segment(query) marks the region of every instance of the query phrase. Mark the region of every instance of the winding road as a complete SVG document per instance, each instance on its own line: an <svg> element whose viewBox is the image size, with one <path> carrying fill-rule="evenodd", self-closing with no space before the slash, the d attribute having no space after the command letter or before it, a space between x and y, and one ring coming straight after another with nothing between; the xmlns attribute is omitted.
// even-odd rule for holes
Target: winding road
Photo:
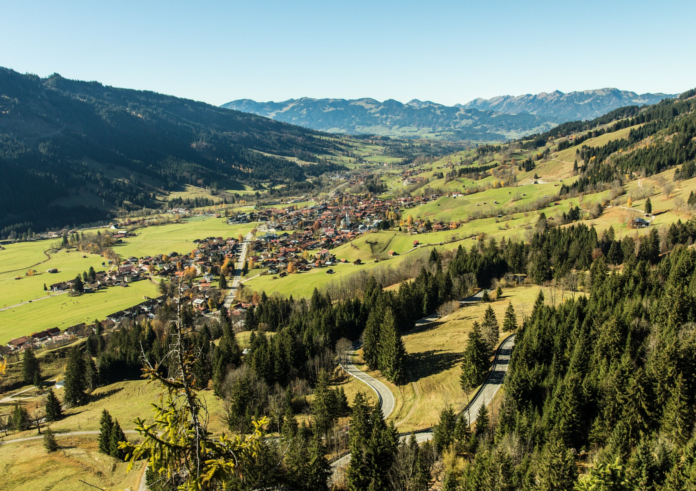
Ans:
<svg viewBox="0 0 696 491"><path fill-rule="evenodd" d="M488 376L469 403L462 411L470 419L470 423L474 423L481 406L490 404L502 384L509 365L512 350L514 346L515 335L513 333L503 340L497 350L493 364ZM394 396L386 385L360 370L351 361L342 366L347 373L369 386L377 394L385 420L390 415L394 408L395 402ZM350 461L350 453L332 462L333 480L337 478ZM417 331L440 318L436 313L416 322L414 328L410 333ZM433 439L433 427L413 434L419 443ZM479 302L483 295L484 289L476 294L460 301L463 305ZM353 346L353 350L347 353L351 360L361 344L357 341ZM400 435L401 440L409 437L410 433Z"/></svg>

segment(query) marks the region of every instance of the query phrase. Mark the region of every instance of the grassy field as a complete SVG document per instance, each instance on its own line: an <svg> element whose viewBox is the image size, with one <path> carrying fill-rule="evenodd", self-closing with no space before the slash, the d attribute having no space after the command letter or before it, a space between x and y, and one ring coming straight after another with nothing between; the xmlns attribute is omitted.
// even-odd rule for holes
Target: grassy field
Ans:
<svg viewBox="0 0 696 491"><path fill-rule="evenodd" d="M206 218L197 220L184 220L179 223L144 228L136 231L135 236L125 239L123 244L118 245L113 249L122 257L128 257L132 256L139 257L175 251L179 253L188 253L196 247L192 240L213 236L231 237L236 238L240 235L246 235L256 224L228 225L223 218Z"/></svg>
<svg viewBox="0 0 696 491"><path fill-rule="evenodd" d="M467 404L467 398L459 386L461 355L465 348L468 335L475 321L480 321L489 305L493 308L501 326L508 304L512 303L516 311L519 325L531 311L539 291L539 287L520 287L504 291L503 299L489 304L479 304L465 307L420 331L403 337L408 357L409 384L399 387L395 393L400 402L392 417L400 431L413 431L431 427L437 423L440 412L448 405L452 405L456 410L460 410Z"/></svg>
<svg viewBox="0 0 696 491"><path fill-rule="evenodd" d="M103 320L107 315L142 302L144 296L157 296L156 286L146 280L130 284L128 288L118 287L113 287L77 297L71 297L67 294L56 295L50 298L19 306L0 312L0 343L5 344L11 339L34 332L54 327L63 329L82 322L90 322L96 319Z"/></svg>
<svg viewBox="0 0 696 491"><path fill-rule="evenodd" d="M92 267L97 271L106 270L108 266L101 266L105 259L99 255L89 254L84 254L75 250L54 252L50 253L50 259L43 253L43 249L49 246L49 241L41 242L26 242L7 245L5 250L0 251L0 263L4 270L17 270L19 271L0 273L0 309L49 295L43 288L44 283L49 286L54 283L70 280ZM44 260L46 261L32 268L38 272L33 277L25 275L30 266ZM51 268L57 268L59 273L51 274L46 272Z"/></svg>
<svg viewBox="0 0 696 491"><path fill-rule="evenodd" d="M137 463L129 473L127 470L128 464L98 452L96 438L76 436L57 439L60 449L50 454L44 449L42 440L0 446L0 490L15 491L60 490L85 490L94 489L84 483L103 489L134 489L139 482L143 471L143 463Z"/></svg>

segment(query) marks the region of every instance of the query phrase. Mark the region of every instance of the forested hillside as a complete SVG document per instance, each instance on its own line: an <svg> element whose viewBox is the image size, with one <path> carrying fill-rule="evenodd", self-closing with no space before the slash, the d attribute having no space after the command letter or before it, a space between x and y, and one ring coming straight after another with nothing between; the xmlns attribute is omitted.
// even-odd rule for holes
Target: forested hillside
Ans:
<svg viewBox="0 0 696 491"><path fill-rule="evenodd" d="M114 208L131 209L155 205L156 195L189 184L216 186L222 189L241 189L241 184L270 179L279 182L297 182L337 167L323 162L317 155L337 152L340 145L316 132L255 116L156 93L114 88L95 82L72 81L56 75L44 79L0 67L0 166L3 176L0 183L0 236L11 230L42 230L49 226L61 226L104 219ZM296 158L316 165L301 166L282 157ZM61 206L48 206L58 200Z"/></svg>

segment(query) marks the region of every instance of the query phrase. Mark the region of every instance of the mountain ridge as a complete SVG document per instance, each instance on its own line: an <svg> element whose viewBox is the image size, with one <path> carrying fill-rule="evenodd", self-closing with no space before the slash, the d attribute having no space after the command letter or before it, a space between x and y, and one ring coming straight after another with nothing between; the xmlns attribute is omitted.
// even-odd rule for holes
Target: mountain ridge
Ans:
<svg viewBox="0 0 696 491"><path fill-rule="evenodd" d="M321 131L350 134L371 133L386 136L413 138L425 137L446 139L501 140L515 138L547 130L556 125L570 121L594 119L620 107L631 105L651 105L675 95L665 94L643 94L611 88L564 93L560 91L546 92L516 96L505 95L488 99L478 98L465 104L449 106L433 102L414 99L404 103L391 99L380 101L367 97L355 99L301 97L284 101L257 102L251 99L241 99L222 104L222 108L238 110Z"/></svg>
<svg viewBox="0 0 696 491"><path fill-rule="evenodd" d="M593 119L620 107L632 105L651 105L668 98L675 98L677 94L651 93L639 94L635 92L611 88L596 89L564 93L558 90L550 92L541 92L537 94L525 94L516 96L508 95L497 96L489 99L477 98L467 103L458 105L465 108L475 108L481 110L489 110L511 114L529 113L544 117L558 124L569 121Z"/></svg>
<svg viewBox="0 0 696 491"><path fill-rule="evenodd" d="M381 101L368 97L357 99L324 98L320 99L304 97L278 102L259 102L249 99L241 99L224 104L220 107L246 112L321 131L350 134L370 133L385 136L412 138L431 137L454 140L501 140L523 136L527 134L544 131L555 125L532 114L509 115L486 110L443 105L429 101L412 100L405 104L393 99Z"/></svg>

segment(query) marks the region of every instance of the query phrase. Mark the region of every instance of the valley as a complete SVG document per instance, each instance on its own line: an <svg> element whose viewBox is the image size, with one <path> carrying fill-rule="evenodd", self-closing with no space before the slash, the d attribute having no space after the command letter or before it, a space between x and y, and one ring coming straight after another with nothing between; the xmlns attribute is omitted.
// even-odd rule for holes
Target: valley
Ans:
<svg viewBox="0 0 696 491"><path fill-rule="evenodd" d="M57 154L85 173L64 178L70 191L34 205L32 213L94 202L100 178L128 189L95 219L31 218L8 208L0 251L0 459L1 489L45 489L61 485L169 489L191 478L186 459L205 457L206 473L233 451L245 472L226 471L224 481L245 490L265 481L279 487L312 473L328 489L363 489L357 470L377 465L364 456L379 451L393 469L417 454L430 489L442 489L453 479L472 491L471 473L489 473L497 462L507 462L500 472L510 479L550 479L545 462L555 462L566 483L588 482L617 455L628 463L624 479L636 479L640 445L667 445L684 476L691 472L694 412L689 389L693 383L693 244L696 237L696 100L692 91L647 107L621 107L589 121L558 122L502 138L460 141L333 135L206 105L58 78L33 79L3 72L20 86L2 124L15 127L18 106L28 104L33 125L47 125L38 136L34 126L2 142L2 164L11 168L9 149L22 143L33 165L54 167ZM129 132L146 131L117 110L122 98L137 115L148 114L152 134L176 130L183 144L133 145L130 154L98 154L90 142L122 144L81 125L106 98ZM62 132L25 92L44 85L54 104L81 107ZM207 444L205 453L147 465L174 471L163 488L144 461L163 448L195 452L195 441ZM105 448L106 411L126 437ZM38 431L54 431L58 450L44 450ZM49 400L56 396L61 415L49 415ZM664 369L681 372L678 378L663 378ZM28 475L31 460L39 463L41 471ZM404 443L413 432L421 446ZM191 126L212 131L202 138ZM184 111L188 124L172 116ZM68 143L80 151L62 153ZM151 107L169 107L167 116Z"/></svg>

